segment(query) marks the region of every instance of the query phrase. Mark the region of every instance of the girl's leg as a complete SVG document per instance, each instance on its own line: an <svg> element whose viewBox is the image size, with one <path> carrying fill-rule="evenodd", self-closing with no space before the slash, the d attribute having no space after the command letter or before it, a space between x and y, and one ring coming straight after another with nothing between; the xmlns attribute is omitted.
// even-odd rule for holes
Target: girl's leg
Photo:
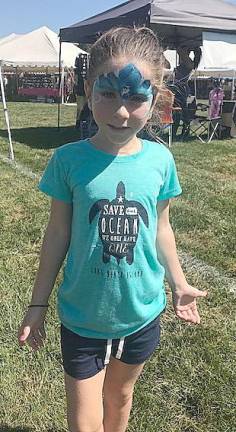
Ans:
<svg viewBox="0 0 236 432"><path fill-rule="evenodd" d="M125 432L127 426L131 408L132 406L133 392L134 386L143 369L144 363L136 365L127 364L118 360L113 357L112 356L109 365L107 366L104 384L104 432Z"/></svg>
<svg viewBox="0 0 236 432"><path fill-rule="evenodd" d="M93 377L81 380L78 380L65 373L65 385L67 401L67 415L69 432L104 432L103 425L103 396L102 392L105 375L105 370L102 370Z"/></svg>

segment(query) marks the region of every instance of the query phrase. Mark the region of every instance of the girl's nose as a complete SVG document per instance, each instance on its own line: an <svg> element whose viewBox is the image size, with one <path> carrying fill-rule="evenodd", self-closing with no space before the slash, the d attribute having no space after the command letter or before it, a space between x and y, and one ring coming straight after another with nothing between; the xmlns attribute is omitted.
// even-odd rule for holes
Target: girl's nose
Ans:
<svg viewBox="0 0 236 432"><path fill-rule="evenodd" d="M128 110L123 101L121 101L121 102L115 113L115 117L123 120L128 120L130 115Z"/></svg>

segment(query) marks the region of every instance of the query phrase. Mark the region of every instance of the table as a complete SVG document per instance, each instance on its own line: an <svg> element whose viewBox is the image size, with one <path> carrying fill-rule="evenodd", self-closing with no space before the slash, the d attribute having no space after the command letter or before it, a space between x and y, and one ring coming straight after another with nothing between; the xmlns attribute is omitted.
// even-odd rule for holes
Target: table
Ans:
<svg viewBox="0 0 236 432"><path fill-rule="evenodd" d="M56 88L21 88L18 90L18 94L22 95L31 96L37 96L54 97L58 97L59 95L59 90Z"/></svg>

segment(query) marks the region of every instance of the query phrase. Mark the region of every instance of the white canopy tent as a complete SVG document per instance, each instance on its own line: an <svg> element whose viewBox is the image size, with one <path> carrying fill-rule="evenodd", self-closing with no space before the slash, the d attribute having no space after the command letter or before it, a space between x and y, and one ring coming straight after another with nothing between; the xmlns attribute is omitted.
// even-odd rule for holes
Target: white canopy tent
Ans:
<svg viewBox="0 0 236 432"><path fill-rule="evenodd" d="M232 88L231 97L233 97L234 87L236 79L236 35L234 34L203 32L202 57L197 69L191 77L195 79L201 77L210 78L208 77L217 78L232 78ZM178 56L175 50L167 50L163 53L169 62L171 67L170 69L172 72L178 63Z"/></svg>
<svg viewBox="0 0 236 432"><path fill-rule="evenodd" d="M236 77L236 35L234 34L217 33L209 32L203 32L203 46L202 50L203 54L198 68L195 73L195 77L205 76L209 76L217 78L232 78L232 94Z"/></svg>
<svg viewBox="0 0 236 432"><path fill-rule="evenodd" d="M54 67L58 68L58 62L60 46L59 42L59 38L55 32L44 26L29 33L22 35L9 36L0 41L0 58L4 64L8 66L31 67ZM62 43L61 52L61 61L64 68L68 68L73 67L76 56L83 51L72 43Z"/></svg>
<svg viewBox="0 0 236 432"><path fill-rule="evenodd" d="M236 69L236 34L217 33L209 32L203 32L203 46L202 50L203 54L198 68L200 72L209 69L213 69L232 70Z"/></svg>
<svg viewBox="0 0 236 432"><path fill-rule="evenodd" d="M9 41L17 37L21 36L21 35L13 33L5 37L0 39L0 45Z"/></svg>
<svg viewBox="0 0 236 432"><path fill-rule="evenodd" d="M236 35L234 34L219 33L207 32L203 32L202 57L198 67L195 73L195 76L209 76L222 78L227 77L234 77L236 72ZM172 71L177 65L176 61L177 59L175 50L166 50L164 53L171 66Z"/></svg>
<svg viewBox="0 0 236 432"><path fill-rule="evenodd" d="M9 138L9 158L14 159L9 120L4 90L3 77L3 67L13 67L21 68L25 70L32 70L40 68L44 69L49 67L55 70L62 70L62 77L61 90L63 86L64 69L74 67L75 59L79 53L86 53L72 43L61 43L61 52L59 38L56 33L44 26L29 33L21 35L12 34L0 40L0 85L4 110ZM59 55L61 60L59 62Z"/></svg>

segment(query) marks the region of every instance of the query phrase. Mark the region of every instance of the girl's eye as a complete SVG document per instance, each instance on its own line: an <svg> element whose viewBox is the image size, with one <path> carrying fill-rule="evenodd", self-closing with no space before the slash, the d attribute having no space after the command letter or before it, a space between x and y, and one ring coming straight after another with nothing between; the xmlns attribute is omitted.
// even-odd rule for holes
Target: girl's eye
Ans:
<svg viewBox="0 0 236 432"><path fill-rule="evenodd" d="M116 94L114 92L108 91L104 91L103 93L102 91L102 96L109 99L112 99L116 97Z"/></svg>
<svg viewBox="0 0 236 432"><path fill-rule="evenodd" d="M128 99L132 102L136 103L140 103L147 102L148 100L148 98L144 95L134 95L132 96Z"/></svg>

